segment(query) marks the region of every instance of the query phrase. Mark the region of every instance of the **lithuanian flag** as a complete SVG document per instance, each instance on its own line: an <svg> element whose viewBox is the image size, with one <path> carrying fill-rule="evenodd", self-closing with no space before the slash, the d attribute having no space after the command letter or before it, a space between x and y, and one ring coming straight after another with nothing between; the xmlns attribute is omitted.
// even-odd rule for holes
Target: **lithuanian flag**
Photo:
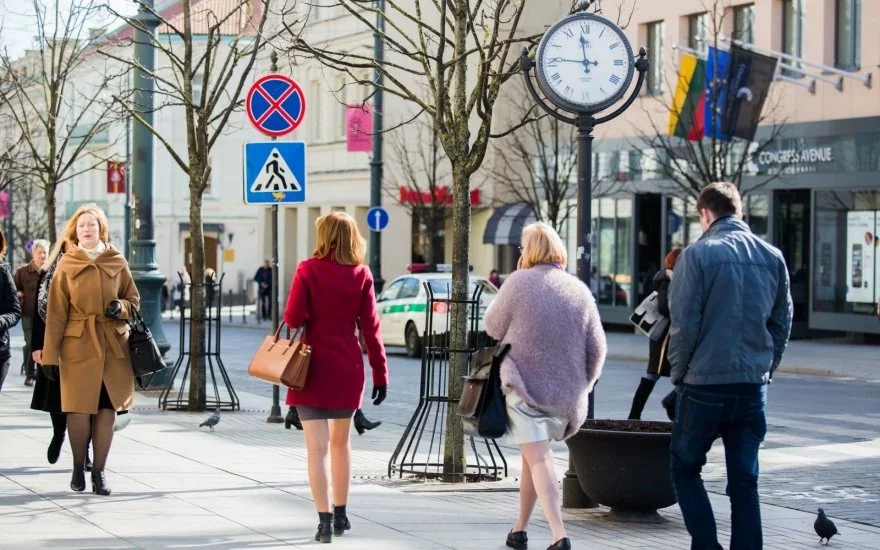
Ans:
<svg viewBox="0 0 880 550"><path fill-rule="evenodd" d="M678 81L669 118L669 134L695 141L699 141L703 139L705 128L705 61L691 54L681 54L681 63L678 75Z"/></svg>

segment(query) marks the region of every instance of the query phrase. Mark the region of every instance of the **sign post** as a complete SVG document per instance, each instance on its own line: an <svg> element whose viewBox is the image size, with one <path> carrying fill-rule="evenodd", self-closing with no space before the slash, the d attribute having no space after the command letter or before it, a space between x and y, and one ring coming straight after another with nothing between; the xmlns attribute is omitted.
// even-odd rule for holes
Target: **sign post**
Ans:
<svg viewBox="0 0 880 550"><path fill-rule="evenodd" d="M270 57L272 74L261 77L250 87L246 102L247 115L256 129L271 138L272 144L249 144L245 146L245 200L246 204L259 203L271 203L272 277L272 323L274 332L280 326L279 311L278 227L278 203L283 202L305 202L305 144L274 144L276 139L293 131L303 120L306 107L305 96L295 81L284 75L277 74L277 53L273 51ZM267 423L284 423L280 408L280 387L274 384L271 408ZM301 147L302 162L293 167L282 151L297 145ZM248 147L255 152L267 146L271 149L261 160L248 161ZM255 172L253 162L259 162Z"/></svg>

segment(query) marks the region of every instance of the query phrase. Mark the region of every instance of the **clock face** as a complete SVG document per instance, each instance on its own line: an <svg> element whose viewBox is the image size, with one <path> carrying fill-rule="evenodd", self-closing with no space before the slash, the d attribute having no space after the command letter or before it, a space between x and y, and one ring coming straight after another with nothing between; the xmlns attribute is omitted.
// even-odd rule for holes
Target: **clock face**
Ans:
<svg viewBox="0 0 880 550"><path fill-rule="evenodd" d="M591 13L578 13L565 18L549 29L542 39L537 54L538 80L547 97L564 109L577 112L598 112L619 100L629 86L633 76L634 62L632 48L624 32L608 19Z"/></svg>

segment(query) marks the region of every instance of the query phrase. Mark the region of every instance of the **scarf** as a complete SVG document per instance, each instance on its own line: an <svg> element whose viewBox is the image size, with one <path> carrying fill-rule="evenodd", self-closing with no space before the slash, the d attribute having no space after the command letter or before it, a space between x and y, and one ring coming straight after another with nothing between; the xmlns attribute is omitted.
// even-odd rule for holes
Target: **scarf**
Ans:
<svg viewBox="0 0 880 550"><path fill-rule="evenodd" d="M89 258L91 260L95 260L99 255L107 250L106 245L100 240L97 245L93 249L86 248L81 245L79 247Z"/></svg>

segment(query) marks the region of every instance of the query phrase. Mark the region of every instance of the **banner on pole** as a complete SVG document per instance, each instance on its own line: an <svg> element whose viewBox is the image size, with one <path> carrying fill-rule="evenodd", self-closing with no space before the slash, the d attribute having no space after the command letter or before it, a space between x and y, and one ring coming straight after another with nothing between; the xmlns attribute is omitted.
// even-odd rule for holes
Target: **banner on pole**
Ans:
<svg viewBox="0 0 880 550"><path fill-rule="evenodd" d="M5 191L0 192L0 218L9 218L9 193Z"/></svg>
<svg viewBox="0 0 880 550"><path fill-rule="evenodd" d="M126 193L126 172L125 163L120 162L108 161L107 164L107 194Z"/></svg>
<svg viewBox="0 0 880 550"><path fill-rule="evenodd" d="M347 148L347 152L368 152L372 151L373 143L372 107L369 103L364 105L350 106L346 107L346 126Z"/></svg>

